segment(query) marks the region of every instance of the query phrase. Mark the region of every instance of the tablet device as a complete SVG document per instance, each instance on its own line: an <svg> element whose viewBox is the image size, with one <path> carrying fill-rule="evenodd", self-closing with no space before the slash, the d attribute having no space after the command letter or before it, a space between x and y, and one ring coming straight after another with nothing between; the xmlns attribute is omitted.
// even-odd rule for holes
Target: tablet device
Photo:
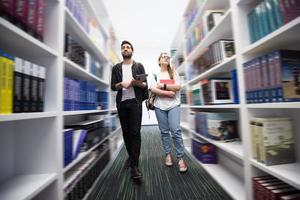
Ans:
<svg viewBox="0 0 300 200"><path fill-rule="evenodd" d="M137 74L135 77L136 81L137 80L143 81L147 78L148 74Z"/></svg>

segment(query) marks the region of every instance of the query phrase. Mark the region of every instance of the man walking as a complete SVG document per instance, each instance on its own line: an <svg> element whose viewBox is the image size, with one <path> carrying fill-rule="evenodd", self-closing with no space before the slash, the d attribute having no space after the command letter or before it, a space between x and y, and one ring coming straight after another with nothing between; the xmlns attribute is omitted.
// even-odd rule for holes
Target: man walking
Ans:
<svg viewBox="0 0 300 200"><path fill-rule="evenodd" d="M137 80L138 75L145 74L145 70L142 64L134 61L132 58L132 55L134 50L132 44L128 41L123 41L121 44L121 53L123 58L122 62L117 64L112 68L111 81L111 88L113 91L117 91L116 101L118 113L120 119L123 135L125 146L129 157L126 162L126 166L130 164L131 170L131 177L134 179L138 179L142 178L142 174L138 168L141 144L141 133L140 133L142 117L142 101L146 99L148 94L147 80Z"/></svg>

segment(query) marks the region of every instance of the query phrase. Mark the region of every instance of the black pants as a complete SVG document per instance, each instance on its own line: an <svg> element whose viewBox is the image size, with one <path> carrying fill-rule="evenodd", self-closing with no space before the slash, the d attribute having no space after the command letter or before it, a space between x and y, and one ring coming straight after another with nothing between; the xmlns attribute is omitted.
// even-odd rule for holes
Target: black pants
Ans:
<svg viewBox="0 0 300 200"><path fill-rule="evenodd" d="M131 100L126 100L120 103L118 107L118 114L119 116L122 129L124 142L131 162L131 167L138 166L139 162L140 151L141 145L141 136L140 129L141 131L142 111L142 104L140 104L135 100L137 99L129 99Z"/></svg>

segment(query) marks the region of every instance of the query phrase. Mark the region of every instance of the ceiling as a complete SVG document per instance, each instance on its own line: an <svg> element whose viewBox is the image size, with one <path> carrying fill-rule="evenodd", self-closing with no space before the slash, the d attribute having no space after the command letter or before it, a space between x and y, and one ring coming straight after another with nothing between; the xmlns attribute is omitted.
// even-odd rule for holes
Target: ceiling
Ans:
<svg viewBox="0 0 300 200"><path fill-rule="evenodd" d="M180 23L183 19L183 14L189 1L187 0L153 0L149 1L143 0L102 0L106 8L116 35L119 42L126 40L130 41L134 47L134 60L143 63L147 72L154 72L158 70L157 59L161 51L162 52L169 52L172 41L174 40L175 34L179 27Z"/></svg>

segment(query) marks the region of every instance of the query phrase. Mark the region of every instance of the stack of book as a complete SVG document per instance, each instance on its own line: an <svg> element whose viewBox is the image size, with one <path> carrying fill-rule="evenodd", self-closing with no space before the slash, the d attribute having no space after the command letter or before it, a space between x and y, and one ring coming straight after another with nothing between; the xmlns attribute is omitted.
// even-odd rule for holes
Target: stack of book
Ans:
<svg viewBox="0 0 300 200"><path fill-rule="evenodd" d="M72 14L77 21L86 32L87 33L89 33L90 29L88 21L87 11L82 2L75 0L66 0L65 3L65 4L68 9Z"/></svg>
<svg viewBox="0 0 300 200"><path fill-rule="evenodd" d="M44 98L45 94L44 92L45 88L46 68L32 63L17 57L13 57L13 56L1 50L0 51L0 105L0 114L5 114L25 112L42 112L44 109Z"/></svg>
<svg viewBox="0 0 300 200"><path fill-rule="evenodd" d="M65 128L71 128L75 130L80 130L80 134L82 134L83 130L86 130L86 137L84 137L84 140L82 145L81 146L81 151L85 151L91 148L95 145L97 144L105 138L109 133L109 127L106 126L104 120L102 119L96 119L98 120L90 119L92 120L87 120L79 122L73 124L65 125Z"/></svg>
<svg viewBox="0 0 300 200"><path fill-rule="evenodd" d="M98 101L96 85L87 81L81 80L77 80L65 77L64 80L64 109L65 111L78 110L96 110L99 103L96 102Z"/></svg>
<svg viewBox="0 0 300 200"><path fill-rule="evenodd" d="M267 175L263 176L252 177L252 181L254 194L254 200L296 200L300 199L300 190L299 190L272 176Z"/></svg>
<svg viewBox="0 0 300 200"><path fill-rule="evenodd" d="M238 128L238 119L236 113L232 112L222 112L224 113L218 112L196 112L194 122L195 120L195 129L197 133L205 137L216 140L223 141L234 141L239 139Z"/></svg>
<svg viewBox="0 0 300 200"><path fill-rule="evenodd" d="M252 43L262 38L268 34L279 28L283 25L287 23L300 16L300 2L296 0L263 0L251 11L249 12L248 17L248 24L251 43Z"/></svg>
<svg viewBox="0 0 300 200"><path fill-rule="evenodd" d="M97 150L92 153L85 159L73 168L65 173L64 198L66 200L83 199L84 197L95 181L104 169L108 163L110 159L110 152L107 144L102 144Z"/></svg>
<svg viewBox="0 0 300 200"><path fill-rule="evenodd" d="M296 162L295 153L295 147L294 134L292 126L292 122L290 118L280 117L266 117L262 118L256 117L250 121L251 134L252 138L252 157L258 161L267 165L267 166L274 165L290 163Z"/></svg>
<svg viewBox="0 0 300 200"><path fill-rule="evenodd" d="M1 1L0 2L0 16L5 18L25 31L34 37L42 41L43 41L44 36L45 16L44 17L46 6L44 0L26 0L28 1L20 0L5 0Z"/></svg>
<svg viewBox="0 0 300 200"><path fill-rule="evenodd" d="M290 50L277 50L262 56L253 59L245 63L244 62L245 85L246 93L246 97L247 103L257 103L280 102L287 102L300 101L300 51Z"/></svg>

